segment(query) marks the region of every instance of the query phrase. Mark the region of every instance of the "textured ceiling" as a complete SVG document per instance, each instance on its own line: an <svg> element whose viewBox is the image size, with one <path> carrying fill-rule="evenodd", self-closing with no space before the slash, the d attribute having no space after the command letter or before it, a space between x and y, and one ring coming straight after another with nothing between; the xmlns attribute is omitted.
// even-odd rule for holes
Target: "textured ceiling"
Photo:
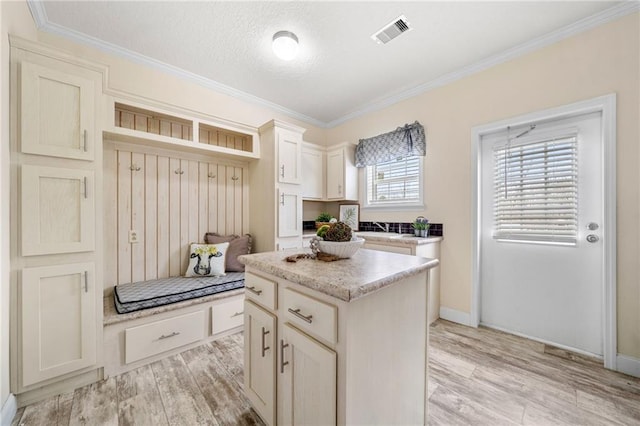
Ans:
<svg viewBox="0 0 640 426"><path fill-rule="evenodd" d="M42 1L48 25L69 30L93 43L107 43L181 69L278 105L318 123L334 124L386 99L399 98L404 93L557 30L616 5L608 1L473 2L210 2ZM273 34L281 29L296 33L300 41L300 55L291 62L281 61L273 55L270 44ZM402 13L414 28L385 45L377 45L369 36Z"/></svg>

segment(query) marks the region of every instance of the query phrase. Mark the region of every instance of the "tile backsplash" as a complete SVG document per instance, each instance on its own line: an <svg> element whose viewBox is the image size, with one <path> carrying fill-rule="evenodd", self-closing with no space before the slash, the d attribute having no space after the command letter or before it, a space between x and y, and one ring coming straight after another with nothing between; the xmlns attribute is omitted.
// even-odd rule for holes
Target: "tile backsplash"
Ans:
<svg viewBox="0 0 640 426"><path fill-rule="evenodd" d="M406 234L413 233L412 222L381 222L384 223L389 223L389 232L405 233ZM443 236L443 224L439 223L430 223L429 234L431 236ZM382 230L371 222L359 222L359 231L371 231L382 232ZM303 221L303 231L315 230L315 221Z"/></svg>

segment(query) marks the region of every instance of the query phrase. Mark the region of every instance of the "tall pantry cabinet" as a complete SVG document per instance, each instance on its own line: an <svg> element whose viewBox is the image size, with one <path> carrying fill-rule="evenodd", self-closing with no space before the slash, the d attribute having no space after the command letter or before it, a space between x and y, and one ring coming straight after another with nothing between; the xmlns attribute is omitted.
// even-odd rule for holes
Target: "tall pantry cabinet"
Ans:
<svg viewBox="0 0 640 426"><path fill-rule="evenodd" d="M97 380L101 363L102 317L101 213L102 143L99 119L102 75L100 67L77 61L20 39L11 38L11 269L12 319L11 342L11 389L21 405L53 391L62 380L78 384Z"/></svg>
<svg viewBox="0 0 640 426"><path fill-rule="evenodd" d="M250 184L250 221L254 240L253 244L256 252L279 250L289 248L302 247L302 136L305 129L294 125L276 120L271 120L259 128L261 157L259 161L253 161L249 166Z"/></svg>

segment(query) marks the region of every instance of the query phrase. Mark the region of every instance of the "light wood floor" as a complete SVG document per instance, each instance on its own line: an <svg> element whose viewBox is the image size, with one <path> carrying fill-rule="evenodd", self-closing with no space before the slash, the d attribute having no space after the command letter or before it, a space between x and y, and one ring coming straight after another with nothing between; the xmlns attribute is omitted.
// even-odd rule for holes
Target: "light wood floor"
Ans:
<svg viewBox="0 0 640 426"><path fill-rule="evenodd" d="M429 424L434 425L491 425L516 424L541 425L640 425L640 380L604 369L592 360L525 339L484 328L474 329L439 320L430 329ZM204 424L243 425L262 424L242 393L242 334L236 334L116 377L19 409L13 425L132 425L189 425Z"/></svg>

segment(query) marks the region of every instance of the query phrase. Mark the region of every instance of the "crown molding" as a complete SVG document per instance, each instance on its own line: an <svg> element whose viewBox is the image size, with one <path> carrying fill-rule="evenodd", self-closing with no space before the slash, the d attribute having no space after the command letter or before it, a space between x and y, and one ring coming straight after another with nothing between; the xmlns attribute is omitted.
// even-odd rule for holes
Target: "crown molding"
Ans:
<svg viewBox="0 0 640 426"><path fill-rule="evenodd" d="M447 74L397 94L367 104L337 119L327 122L322 121L261 98L179 68L89 36L49 22L42 0L26 0L38 30L62 36L82 44L91 46L100 50L167 73L241 100L282 113L287 116L303 121L321 128L332 128L356 118L379 110L482 71L552 44L577 34L612 21L640 10L640 1L632 0L624 2L559 29Z"/></svg>
<svg viewBox="0 0 640 426"><path fill-rule="evenodd" d="M400 102L461 79L555 43L572 36L612 21L640 10L640 1L628 1L595 14L547 34L506 50L498 54L489 57L420 85L397 94L369 104L337 119L326 123L326 128L332 128L351 120L369 113L383 109Z"/></svg>

